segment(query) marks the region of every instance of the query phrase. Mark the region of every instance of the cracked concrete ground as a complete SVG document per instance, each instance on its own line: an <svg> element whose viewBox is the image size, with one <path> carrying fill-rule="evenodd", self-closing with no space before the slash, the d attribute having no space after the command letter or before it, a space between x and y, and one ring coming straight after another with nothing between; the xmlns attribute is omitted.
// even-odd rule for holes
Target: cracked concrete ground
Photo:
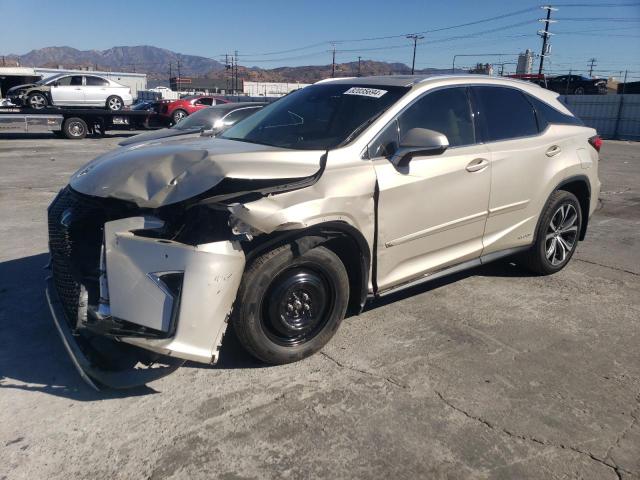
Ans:
<svg viewBox="0 0 640 480"><path fill-rule="evenodd" d="M46 207L74 169L117 143L117 137L68 141L47 137L0 137L0 479L68 478L152 479L373 478L640 479L640 143L605 142L601 161L602 207L592 219L587 238L566 270L550 277L533 277L507 261L477 269L372 305L363 315L347 319L324 352L298 364L265 368L242 353L231 336L225 342L219 367L188 364L170 376L136 391L95 393L84 386L64 352L45 307L42 266L46 263Z"/></svg>

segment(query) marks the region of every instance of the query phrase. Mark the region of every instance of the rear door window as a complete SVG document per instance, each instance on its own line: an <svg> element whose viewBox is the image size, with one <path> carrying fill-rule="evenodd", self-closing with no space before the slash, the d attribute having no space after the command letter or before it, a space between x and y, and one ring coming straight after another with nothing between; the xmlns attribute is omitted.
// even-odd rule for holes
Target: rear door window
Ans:
<svg viewBox="0 0 640 480"><path fill-rule="evenodd" d="M447 88L426 94L410 106L399 116L398 121L401 139L406 132L412 128L420 128L433 130L446 135L451 147L475 144L474 126L470 106L465 87Z"/></svg>
<svg viewBox="0 0 640 480"><path fill-rule="evenodd" d="M536 135L538 134L538 128L533 107L525 97L525 93L513 88L486 86L472 87L479 114L479 118L485 142L505 140Z"/></svg>
<svg viewBox="0 0 640 480"><path fill-rule="evenodd" d="M89 86L96 86L105 87L109 85L109 82L103 78L91 76L86 76L86 85Z"/></svg>

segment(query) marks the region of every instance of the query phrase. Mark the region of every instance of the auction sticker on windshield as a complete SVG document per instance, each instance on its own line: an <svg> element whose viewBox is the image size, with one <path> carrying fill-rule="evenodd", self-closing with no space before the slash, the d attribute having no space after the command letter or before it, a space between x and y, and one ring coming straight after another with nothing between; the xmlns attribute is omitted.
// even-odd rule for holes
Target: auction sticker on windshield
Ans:
<svg viewBox="0 0 640 480"><path fill-rule="evenodd" d="M372 88L356 87L351 87L343 94L348 95L355 95L371 97L375 98L379 98L388 92L384 90Z"/></svg>

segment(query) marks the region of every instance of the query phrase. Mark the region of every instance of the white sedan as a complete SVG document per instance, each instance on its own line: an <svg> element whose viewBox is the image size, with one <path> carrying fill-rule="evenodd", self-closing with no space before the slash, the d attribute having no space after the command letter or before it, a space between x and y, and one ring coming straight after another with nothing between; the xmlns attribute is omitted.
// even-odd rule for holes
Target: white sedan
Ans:
<svg viewBox="0 0 640 480"><path fill-rule="evenodd" d="M116 111L132 104L133 100L130 88L122 85L114 81L97 75L67 74L59 74L41 80L33 84L21 85L11 88L7 93L7 97L12 103L36 109L41 109L50 105L61 106L71 106L102 107Z"/></svg>

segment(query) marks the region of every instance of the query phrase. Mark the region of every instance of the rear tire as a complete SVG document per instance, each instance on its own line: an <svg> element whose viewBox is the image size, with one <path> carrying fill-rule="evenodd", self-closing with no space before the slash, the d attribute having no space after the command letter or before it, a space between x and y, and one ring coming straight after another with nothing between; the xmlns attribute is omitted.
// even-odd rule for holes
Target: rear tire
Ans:
<svg viewBox="0 0 640 480"><path fill-rule="evenodd" d="M109 97L108 97L105 104L106 108L112 111L119 111L123 109L124 105L123 99L118 96L111 96Z"/></svg>
<svg viewBox="0 0 640 480"><path fill-rule="evenodd" d="M238 293L232 323L240 343L252 356L269 364L283 364L298 361L319 351L333 336L345 315L349 296L349 282L345 267L337 255L327 248L320 246L311 249L300 255L296 255L291 245L284 245L261 256L252 262L245 272Z"/></svg>
<svg viewBox="0 0 640 480"><path fill-rule="evenodd" d="M550 197L541 215L536 231L535 242L524 257L524 265L532 271L541 275L548 275L558 272L566 266L574 253L577 246L582 224L582 213L578 199L571 192L556 190Z"/></svg>
<svg viewBox="0 0 640 480"><path fill-rule="evenodd" d="M43 93L39 92L35 92L30 94L27 98L26 104L29 108L38 109L42 109L48 106L49 103L47 97Z"/></svg>
<svg viewBox="0 0 640 480"><path fill-rule="evenodd" d="M579 95L583 95L585 94L585 90L584 87L578 87L574 90L574 94Z"/></svg>
<svg viewBox="0 0 640 480"><path fill-rule="evenodd" d="M64 136L69 139L82 139L86 137L88 128L86 123L82 118L72 117L65 120L63 127Z"/></svg>

